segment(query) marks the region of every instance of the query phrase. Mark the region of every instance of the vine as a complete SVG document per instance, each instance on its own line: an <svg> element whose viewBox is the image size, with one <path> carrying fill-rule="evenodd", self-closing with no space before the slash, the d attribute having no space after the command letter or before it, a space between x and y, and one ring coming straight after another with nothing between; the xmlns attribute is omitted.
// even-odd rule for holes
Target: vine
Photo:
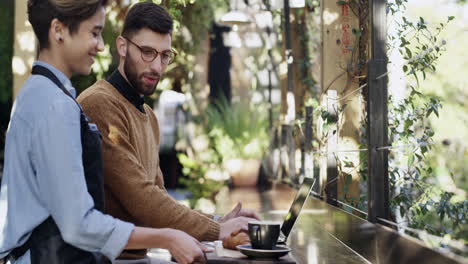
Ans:
<svg viewBox="0 0 468 264"><path fill-rule="evenodd" d="M390 151L389 157L390 197L393 218L401 225L418 229L422 229L431 234L448 238L468 240L467 228L468 204L465 196L446 190L436 184L436 177L434 169L430 162L429 154L434 151L434 132L428 117L438 117L442 104L440 98L423 94L420 90L420 81L426 79L429 73L433 73L437 70L436 63L445 50L446 41L439 38L440 34L455 17L449 16L445 21L431 28L423 17L419 17L417 21L411 21L405 16L398 22L396 34L389 36L389 42L397 42L398 46L389 48L397 49L406 62L401 68L410 82L408 86L409 93L402 101L396 101L390 96L389 101L389 138L392 146L414 146L406 149L403 153L399 151ZM355 65L347 64L346 73L349 80L359 79L360 90L366 95L365 89L367 82L366 74L368 38L362 36L368 36L368 18L367 1L338 1L337 4L348 4L359 19L360 28L352 30L358 44L359 55ZM360 164L354 164L345 158L340 160L335 154L340 179L343 183L343 198L345 202L362 210L367 206L367 198L364 192L359 198L347 197L348 187L352 178L349 172L344 170L355 168L361 176L361 190L366 190L368 153L364 151L360 153ZM339 125L339 121L330 112L319 108L318 113L322 120L322 129L325 139L317 139L322 145L326 140L329 125ZM388 1L388 12L394 15L404 13L407 0ZM362 141L358 149L367 149L366 121L364 121L360 135ZM346 95L337 100L345 99Z"/></svg>
<svg viewBox="0 0 468 264"><path fill-rule="evenodd" d="M445 22L439 24L434 28L430 28L426 20L422 16L414 22L404 16L397 24L398 29L395 36L388 36L391 43L399 40L400 44L396 47L406 63L402 67L402 71L413 80L408 86L410 90L409 96L400 101L396 101L390 96L389 101L389 135L392 145L414 146L407 149L404 155L399 152L390 152L389 159L390 194L391 208L397 221L401 224L411 227L424 230L431 234L458 239L467 239L466 228L466 221L468 214L468 200L457 198L455 193L446 191L436 184L436 176L434 170L429 161L428 153L433 150L434 140L433 141L434 132L428 119L431 115L438 117L442 105L439 98L426 95L420 92L420 80L427 79L427 73L432 73L436 71L436 64L445 49L445 41L439 39L439 35L454 17L450 15ZM393 14L405 11L406 0L395 0L388 3L389 11Z"/></svg>

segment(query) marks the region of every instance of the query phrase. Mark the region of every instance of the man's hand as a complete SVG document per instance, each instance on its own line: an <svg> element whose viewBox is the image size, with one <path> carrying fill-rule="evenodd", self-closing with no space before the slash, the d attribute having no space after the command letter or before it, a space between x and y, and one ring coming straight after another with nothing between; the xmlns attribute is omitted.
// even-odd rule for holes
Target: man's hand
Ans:
<svg viewBox="0 0 468 264"><path fill-rule="evenodd" d="M254 210L250 209L246 209L242 208L242 204L239 202L238 202L234 209L219 220L220 223L223 223L231 219L242 216L255 219L257 220L261 220L259 215Z"/></svg>
<svg viewBox="0 0 468 264"><path fill-rule="evenodd" d="M231 233L231 235L223 240L223 247L227 249L231 249L236 250L238 245L245 245L250 243L249 235L245 232L243 231L239 231L237 232Z"/></svg>
<svg viewBox="0 0 468 264"><path fill-rule="evenodd" d="M179 263L185 264L194 263L206 263L205 255L204 252L211 251L197 240L191 236L181 231L172 229L170 236L171 238L168 245L168 249L173 258Z"/></svg>
<svg viewBox="0 0 468 264"><path fill-rule="evenodd" d="M226 221L220 224L219 240L223 240L229 236L233 233L237 233L240 231L247 231L248 229L248 222L257 220L255 219L242 216L240 217L234 218Z"/></svg>

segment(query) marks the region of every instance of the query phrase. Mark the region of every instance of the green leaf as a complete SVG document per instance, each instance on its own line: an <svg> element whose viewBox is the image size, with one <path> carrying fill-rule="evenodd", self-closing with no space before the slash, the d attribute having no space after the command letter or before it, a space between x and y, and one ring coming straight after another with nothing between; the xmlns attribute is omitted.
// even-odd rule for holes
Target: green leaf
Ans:
<svg viewBox="0 0 468 264"><path fill-rule="evenodd" d="M352 175L348 174L346 178L346 185L348 185L352 183Z"/></svg>
<svg viewBox="0 0 468 264"><path fill-rule="evenodd" d="M427 150L428 150L426 146L422 146L421 149L421 153L423 153L423 154L427 152ZM431 171L432 173L432 168Z"/></svg>
<svg viewBox="0 0 468 264"><path fill-rule="evenodd" d="M354 168L355 166L353 162L351 161L344 160L343 163L344 161L344 167L349 168Z"/></svg>
<svg viewBox="0 0 468 264"><path fill-rule="evenodd" d="M412 124L413 126L413 121L409 119L407 119L406 121L405 119L404 128L406 130L408 130L409 129Z"/></svg>
<svg viewBox="0 0 468 264"><path fill-rule="evenodd" d="M401 40L400 48L401 47L403 47L407 45L408 43L404 37L401 37L400 41Z"/></svg>
<svg viewBox="0 0 468 264"><path fill-rule="evenodd" d="M420 155L418 154L415 154L415 155L419 162L420 161L424 158ZM417 168L418 170L419 172L419 168Z"/></svg>
<svg viewBox="0 0 468 264"><path fill-rule="evenodd" d="M419 85L419 79L416 73L417 72L413 72L413 74L417 82L418 87Z"/></svg>
<svg viewBox="0 0 468 264"><path fill-rule="evenodd" d="M408 158L408 162L407 163L408 167L411 167L413 165L414 161L414 155L410 154Z"/></svg>
<svg viewBox="0 0 468 264"><path fill-rule="evenodd" d="M454 19L456 17L454 16L449 16L448 19L448 21L450 21Z"/></svg>
<svg viewBox="0 0 468 264"><path fill-rule="evenodd" d="M352 33L356 36L361 36L362 34L362 32L355 28L352 28Z"/></svg>
<svg viewBox="0 0 468 264"><path fill-rule="evenodd" d="M412 53L410 49L407 47L405 47L406 55L407 53L408 58L411 58L412 57Z"/></svg>
<svg viewBox="0 0 468 264"><path fill-rule="evenodd" d="M330 114L328 113L330 112L325 111L322 111L321 113L321 117L325 122Z"/></svg>
<svg viewBox="0 0 468 264"><path fill-rule="evenodd" d="M434 136L435 132L431 129L428 129L427 131L427 135L430 137Z"/></svg>
<svg viewBox="0 0 468 264"><path fill-rule="evenodd" d="M430 115L433 111L433 110L431 107L426 113L426 117L429 117Z"/></svg>

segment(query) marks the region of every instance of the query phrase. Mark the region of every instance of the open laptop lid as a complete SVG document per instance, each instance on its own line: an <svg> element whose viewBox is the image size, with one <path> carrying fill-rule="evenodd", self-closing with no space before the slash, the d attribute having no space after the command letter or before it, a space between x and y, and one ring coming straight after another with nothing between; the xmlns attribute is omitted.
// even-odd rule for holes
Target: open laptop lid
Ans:
<svg viewBox="0 0 468 264"><path fill-rule="evenodd" d="M305 178L299 189L297 193L293 202L292 203L288 213L285 217L281 229L280 236L277 243L285 243L305 203L310 193L315 181L313 178Z"/></svg>

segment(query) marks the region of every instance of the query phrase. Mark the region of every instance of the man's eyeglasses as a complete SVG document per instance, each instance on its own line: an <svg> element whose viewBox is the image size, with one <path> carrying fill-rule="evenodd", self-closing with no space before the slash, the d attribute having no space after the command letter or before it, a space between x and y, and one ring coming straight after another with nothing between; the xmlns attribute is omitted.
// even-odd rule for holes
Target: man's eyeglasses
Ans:
<svg viewBox="0 0 468 264"><path fill-rule="evenodd" d="M161 58L161 63L167 65L173 62L177 54L175 51L169 50L161 52L159 52L156 50L152 48L146 47L142 47L125 37L124 37L127 41L136 46L140 51L142 60L146 62L151 62L155 60L160 54Z"/></svg>

